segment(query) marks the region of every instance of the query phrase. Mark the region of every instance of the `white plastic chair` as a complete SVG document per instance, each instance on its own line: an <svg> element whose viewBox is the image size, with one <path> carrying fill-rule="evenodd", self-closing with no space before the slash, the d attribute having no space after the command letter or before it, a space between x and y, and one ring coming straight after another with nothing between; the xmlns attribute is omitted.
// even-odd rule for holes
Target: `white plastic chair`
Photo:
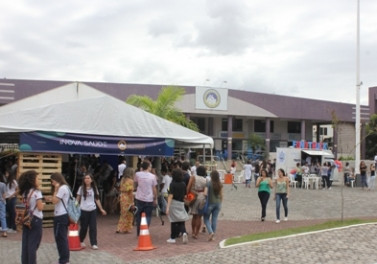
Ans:
<svg viewBox="0 0 377 264"><path fill-rule="evenodd" d="M244 177L245 179L244 174L244 170L241 170L240 174L237 176L237 182L235 183L243 183L244 181Z"/></svg>
<svg viewBox="0 0 377 264"><path fill-rule="evenodd" d="M310 181L308 176L304 176L303 174L302 179L302 188L310 189L309 188Z"/></svg>
<svg viewBox="0 0 377 264"><path fill-rule="evenodd" d="M298 181L294 180L294 175L290 174L289 173L290 185L290 186L296 188L297 186L297 182Z"/></svg>

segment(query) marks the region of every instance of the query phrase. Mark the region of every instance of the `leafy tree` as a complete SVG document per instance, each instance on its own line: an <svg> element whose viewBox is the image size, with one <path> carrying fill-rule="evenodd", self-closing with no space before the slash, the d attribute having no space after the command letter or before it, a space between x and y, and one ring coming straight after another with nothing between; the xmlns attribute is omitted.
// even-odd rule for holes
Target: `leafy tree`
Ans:
<svg viewBox="0 0 377 264"><path fill-rule="evenodd" d="M253 151L254 152L259 149L264 149L265 147L265 140L260 136L256 134L252 133L251 133L249 137L248 142L249 145Z"/></svg>
<svg viewBox="0 0 377 264"><path fill-rule="evenodd" d="M370 120L366 127L366 135L367 133L366 140L366 157L372 160L377 153L377 114L373 114L370 118Z"/></svg>
<svg viewBox="0 0 377 264"><path fill-rule="evenodd" d="M175 103L183 98L185 92L184 88L173 86L167 86L162 88L156 100L154 100L148 96L132 95L127 98L126 103L133 105L155 115L186 127L195 131L199 131L197 125L192 121L187 118L180 110L175 107Z"/></svg>

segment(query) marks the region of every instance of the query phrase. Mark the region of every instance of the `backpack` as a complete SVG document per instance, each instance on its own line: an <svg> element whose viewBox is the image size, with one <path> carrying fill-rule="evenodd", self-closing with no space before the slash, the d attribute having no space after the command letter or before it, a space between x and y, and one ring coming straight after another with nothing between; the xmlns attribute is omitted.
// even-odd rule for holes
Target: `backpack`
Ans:
<svg viewBox="0 0 377 264"><path fill-rule="evenodd" d="M63 198L62 201L64 206L68 214L70 222L73 223L77 224L81 215L81 212L80 205L77 200L73 197L71 190L70 192L70 198L69 196L67 207L65 204Z"/></svg>

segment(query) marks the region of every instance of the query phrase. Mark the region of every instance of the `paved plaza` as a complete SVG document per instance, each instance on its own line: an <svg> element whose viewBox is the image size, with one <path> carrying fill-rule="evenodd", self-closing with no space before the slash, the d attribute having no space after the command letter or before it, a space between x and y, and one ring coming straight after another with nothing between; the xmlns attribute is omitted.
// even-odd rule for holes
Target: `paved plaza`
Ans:
<svg viewBox="0 0 377 264"><path fill-rule="evenodd" d="M163 216L164 226L158 217L153 217L151 225L149 229L153 245L158 248L150 251L134 251L138 242L136 231L131 234L116 234L117 216L98 216L98 242L99 250L93 250L89 248L79 251L71 251L71 263L212 263L345 263L377 263L377 228L375 224L371 224L327 231L256 242L227 248L220 248L219 243L224 239L234 236L283 229L298 226L304 226L324 222L329 219L341 219L342 211L341 187L336 185L330 190L315 190L293 189L289 201L289 221L275 224L275 204L271 197L268 205L266 222L260 222L260 207L256 188L247 189L239 183L237 191L229 185L225 185L224 201L215 242L207 242L207 234L201 234L196 241L189 236L189 243L185 245L180 241L173 245L165 243L170 233L170 224L166 216ZM344 203L343 218L377 218L377 191L364 191L359 188L352 188L343 188ZM0 239L0 255L7 260L1 263L20 263L20 249L21 233L16 233ZM43 264L57 263L58 257L51 228L44 228L42 244L38 251L38 263ZM191 227L188 221L185 226L190 233ZM85 242L89 244L88 237Z"/></svg>

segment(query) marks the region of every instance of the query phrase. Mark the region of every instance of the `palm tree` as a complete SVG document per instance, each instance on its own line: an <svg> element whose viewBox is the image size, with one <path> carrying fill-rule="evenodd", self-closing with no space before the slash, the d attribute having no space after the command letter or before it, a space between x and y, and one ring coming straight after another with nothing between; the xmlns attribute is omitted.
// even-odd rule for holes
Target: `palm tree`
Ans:
<svg viewBox="0 0 377 264"><path fill-rule="evenodd" d="M193 130L198 131L197 125L186 117L180 110L175 107L175 103L183 98L185 92L184 88L173 86L167 86L163 87L155 101L151 98L147 96L132 95L127 98L126 103L133 105L153 114Z"/></svg>

